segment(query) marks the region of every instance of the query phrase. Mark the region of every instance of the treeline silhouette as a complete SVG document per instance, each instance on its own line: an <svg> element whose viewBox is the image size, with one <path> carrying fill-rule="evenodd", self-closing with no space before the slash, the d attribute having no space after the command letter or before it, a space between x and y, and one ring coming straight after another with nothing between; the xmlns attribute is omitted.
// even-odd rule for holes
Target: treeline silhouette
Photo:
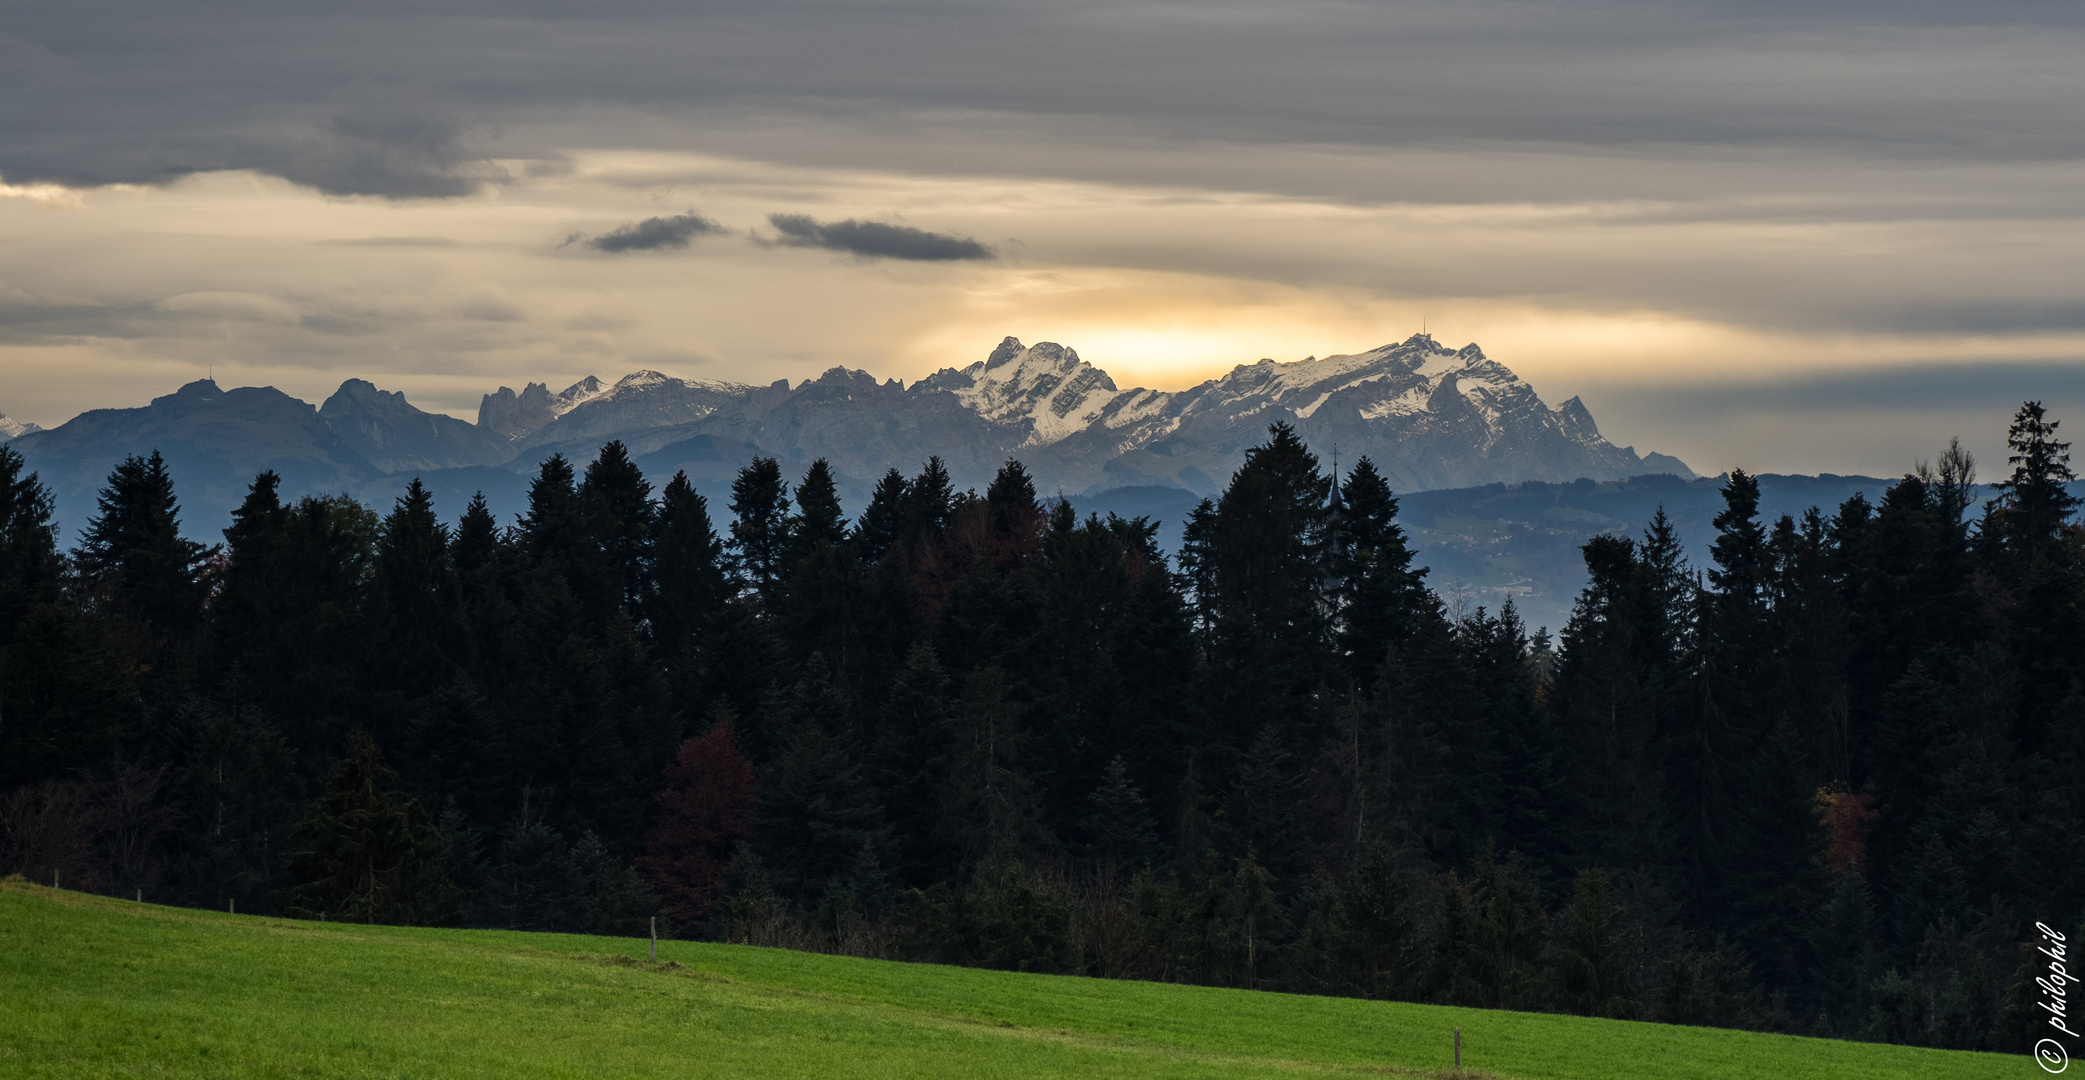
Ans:
<svg viewBox="0 0 2085 1080"><path fill-rule="evenodd" d="M504 529L477 499L454 525L437 520L418 481L383 515L342 496L285 500L264 471L216 546L182 536L173 484L158 455L116 467L78 547L60 552L49 493L12 450L0 447L0 869L119 896L304 918L637 934L654 915L679 935L958 964L1746 1027L1953 1047L2023 1049L2039 1027L2033 923L2079 929L2085 912L2085 540L2056 423L2030 402L2011 426L2009 475L1977 506L1972 460L1956 446L1869 501L1762 522L1753 477L1731 473L1709 565L1690 568L1662 511L1639 538L1600 535L1583 548L1591 581L1555 642L1504 610L1451 611L1427 588L1397 523L1397 500L1367 458L1336 477L1282 424L1192 517L1170 562L1150 521L1076 516L1010 460L983 493L957 491L937 459L910 478L893 469L850 523L822 460L791 485L774 459L755 460L716 509L681 476L655 492L617 442L579 472L561 456L542 463L524 516Z"/></svg>

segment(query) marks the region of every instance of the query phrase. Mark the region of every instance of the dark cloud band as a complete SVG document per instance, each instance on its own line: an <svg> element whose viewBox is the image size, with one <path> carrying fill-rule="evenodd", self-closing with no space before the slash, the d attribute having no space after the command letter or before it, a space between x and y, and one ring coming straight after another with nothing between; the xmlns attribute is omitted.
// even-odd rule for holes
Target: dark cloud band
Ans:
<svg viewBox="0 0 2085 1080"><path fill-rule="evenodd" d="M917 261L959 261L992 259L995 254L992 248L971 239L904 226L850 219L832 223L820 223L805 214L772 214L768 220L780 235L777 242L786 246L818 247L871 258L886 258Z"/></svg>
<svg viewBox="0 0 2085 1080"><path fill-rule="evenodd" d="M694 237L726 231L720 225L693 212L669 217L655 217L622 227L588 241L588 245L603 252L616 253L686 248Z"/></svg>

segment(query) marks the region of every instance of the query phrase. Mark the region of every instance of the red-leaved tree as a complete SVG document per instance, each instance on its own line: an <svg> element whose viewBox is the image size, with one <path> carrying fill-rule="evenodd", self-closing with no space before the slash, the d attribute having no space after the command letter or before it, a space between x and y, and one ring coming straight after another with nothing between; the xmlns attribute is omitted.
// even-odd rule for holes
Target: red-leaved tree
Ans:
<svg viewBox="0 0 2085 1080"><path fill-rule="evenodd" d="M726 869L736 844L747 835L755 797L754 768L738 747L730 720L721 718L702 735L686 740L665 772L667 786L657 795L660 811L648 834L644 853L636 860L638 870L660 897L662 910L679 926L689 931L700 927L716 903Z"/></svg>

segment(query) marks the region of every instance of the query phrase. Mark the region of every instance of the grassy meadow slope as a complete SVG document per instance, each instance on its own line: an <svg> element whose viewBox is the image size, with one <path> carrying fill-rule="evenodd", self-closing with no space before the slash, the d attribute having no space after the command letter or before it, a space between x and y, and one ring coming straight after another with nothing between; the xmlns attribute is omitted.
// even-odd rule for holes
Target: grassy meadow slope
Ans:
<svg viewBox="0 0 2085 1080"><path fill-rule="evenodd" d="M661 942L661 965L645 964L642 941L489 931L424 930L299 922L157 907L27 885L17 879L0 883L0 1076L331 1077L1151 1077L1449 1073L1451 1028L1464 1029L1466 1065L1477 1075L1564 1080L1739 1077L1940 1080L2034 1075L2030 1059L1624 1022L912 965L690 942Z"/></svg>

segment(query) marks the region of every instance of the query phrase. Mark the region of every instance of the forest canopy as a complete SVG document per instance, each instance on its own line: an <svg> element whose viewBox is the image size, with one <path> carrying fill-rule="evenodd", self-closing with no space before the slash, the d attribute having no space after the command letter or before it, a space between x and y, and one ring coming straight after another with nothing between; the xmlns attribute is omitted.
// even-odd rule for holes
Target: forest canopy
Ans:
<svg viewBox="0 0 2085 1080"><path fill-rule="evenodd" d="M1583 547L1589 582L1560 634L1530 633L1513 608L1452 610L1430 591L1397 520L1398 500L1368 458L1335 475L1287 426L1274 425L1217 497L1195 507L1170 558L1152 520L1076 515L1009 460L984 492L956 490L939 460L885 475L852 521L824 460L793 477L774 459L754 460L715 507L681 474L656 490L617 442L590 461L544 460L519 519L502 526L480 500L445 522L418 481L388 509L330 496L285 501L263 471L216 544L183 535L175 483L157 453L116 466L76 548L61 550L50 492L9 447L0 453L0 870L104 893L305 918L636 934L656 916L670 934L947 963L1745 1027L1951 1047L2023 1050L2036 1030L2034 923L2085 930L2085 533L2058 424L2032 401L2017 412L1996 497L1979 501L1974 461L1954 445L1881 496L1764 521L1753 476L1730 473L1707 564L1691 566L1662 510L1636 535L1598 535Z"/></svg>

